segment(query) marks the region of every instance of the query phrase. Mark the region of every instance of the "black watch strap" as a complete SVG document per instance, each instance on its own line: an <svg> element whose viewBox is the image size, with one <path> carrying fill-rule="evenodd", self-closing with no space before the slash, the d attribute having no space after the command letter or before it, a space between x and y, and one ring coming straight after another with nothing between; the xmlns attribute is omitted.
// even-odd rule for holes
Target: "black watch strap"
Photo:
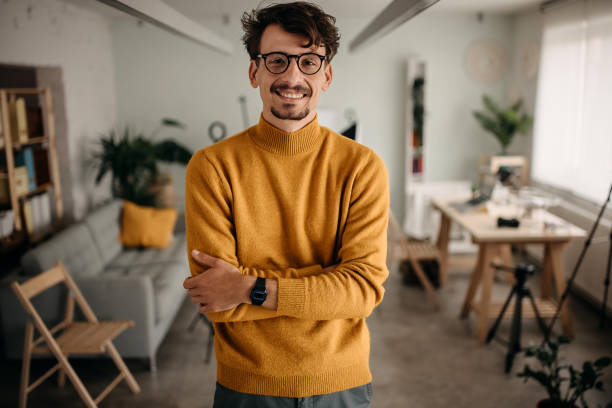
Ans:
<svg viewBox="0 0 612 408"><path fill-rule="evenodd" d="M262 305L266 299L267 296L265 279L266 278L258 277L252 290L250 296L253 305Z"/></svg>

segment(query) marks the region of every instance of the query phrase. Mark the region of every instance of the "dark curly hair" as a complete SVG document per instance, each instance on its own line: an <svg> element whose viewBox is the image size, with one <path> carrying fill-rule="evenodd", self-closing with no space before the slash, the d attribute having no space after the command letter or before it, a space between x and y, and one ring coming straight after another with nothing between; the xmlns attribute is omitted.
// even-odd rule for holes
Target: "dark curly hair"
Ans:
<svg viewBox="0 0 612 408"><path fill-rule="evenodd" d="M305 36L310 41L305 45L306 49L312 45L325 46L327 61L330 62L337 51L339 44L340 34L335 24L336 18L326 13L317 5L312 3L299 1L291 3L279 4L274 4L264 8L253 10L249 13L245 12L241 19L244 32L242 40L251 59L255 59L260 52L260 45L261 37L266 27L271 24L278 24L287 32Z"/></svg>

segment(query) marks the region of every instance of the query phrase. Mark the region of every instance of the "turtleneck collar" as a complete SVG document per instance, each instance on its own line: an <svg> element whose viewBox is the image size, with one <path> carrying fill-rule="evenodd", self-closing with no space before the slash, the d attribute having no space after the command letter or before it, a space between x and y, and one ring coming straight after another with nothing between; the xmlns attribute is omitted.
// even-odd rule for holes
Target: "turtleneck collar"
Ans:
<svg viewBox="0 0 612 408"><path fill-rule="evenodd" d="M317 116L309 123L304 127L294 132L286 132L275 127L269 123L261 116L257 126L253 127L253 131L249 132L254 142L262 148L272 153L283 155L293 155L310 150L321 140L321 134Z"/></svg>

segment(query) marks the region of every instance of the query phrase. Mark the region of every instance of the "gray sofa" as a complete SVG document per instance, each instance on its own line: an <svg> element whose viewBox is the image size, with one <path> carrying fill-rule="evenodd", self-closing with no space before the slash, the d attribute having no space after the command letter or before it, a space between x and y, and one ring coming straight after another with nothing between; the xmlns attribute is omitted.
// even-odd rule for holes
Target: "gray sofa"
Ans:
<svg viewBox="0 0 612 408"><path fill-rule="evenodd" d="M21 259L22 273L4 278L0 287L0 310L5 354L7 358L21 358L26 315L9 286L10 282L17 279L22 281L51 267L59 260L63 262L81 290L99 320L133 320L136 325L120 335L114 342L122 357L149 358L151 371L156 369L156 352L170 326L186 295L181 283L189 273L184 228L184 223L179 220L175 229L173 241L169 247L162 249L123 248L119 240L122 201L115 199L97 208L83 220L69 227L39 246L27 252ZM64 287L57 286L34 298L34 305L51 327L63 318L66 292Z"/></svg>

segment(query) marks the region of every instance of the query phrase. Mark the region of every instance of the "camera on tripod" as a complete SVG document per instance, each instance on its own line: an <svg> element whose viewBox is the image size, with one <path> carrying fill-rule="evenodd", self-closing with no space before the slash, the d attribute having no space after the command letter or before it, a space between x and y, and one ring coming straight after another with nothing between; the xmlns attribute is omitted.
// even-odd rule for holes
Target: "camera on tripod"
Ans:
<svg viewBox="0 0 612 408"><path fill-rule="evenodd" d="M494 269L513 273L515 277L515 283L498 316L495 322L489 331L486 340L488 344L495 336L496 331L513 297L516 296L512 321L510 337L508 344L508 352L506 357L505 368L506 373L510 372L515 355L521 351L520 339L521 335L522 303L524 296L529 299L540 327L544 334L547 332L545 323L537 309L535 300L529 289L525 285L527 279L535 274L536 269L533 265L527 264L520 264L515 267L510 267L503 265L491 264Z"/></svg>

